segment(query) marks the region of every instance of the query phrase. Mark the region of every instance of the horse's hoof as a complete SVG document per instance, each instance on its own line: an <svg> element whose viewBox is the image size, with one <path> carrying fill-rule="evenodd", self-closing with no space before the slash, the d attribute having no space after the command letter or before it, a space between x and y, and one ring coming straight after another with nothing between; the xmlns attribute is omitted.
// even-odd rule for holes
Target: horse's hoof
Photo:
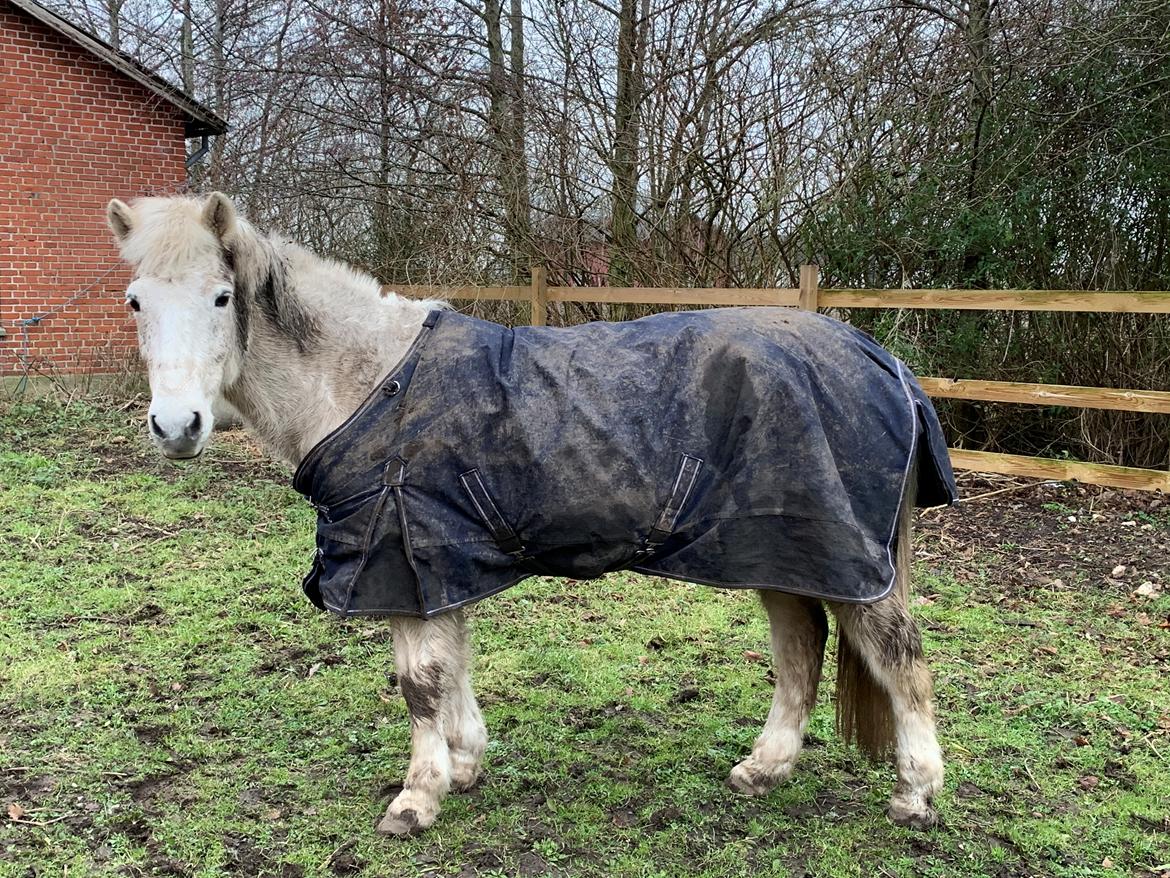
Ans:
<svg viewBox="0 0 1170 878"><path fill-rule="evenodd" d="M451 785L452 792L459 793L464 793L473 790L478 783L480 778L478 772L472 775L466 776L453 775Z"/></svg>
<svg viewBox="0 0 1170 878"><path fill-rule="evenodd" d="M438 799L423 791L407 788L402 791L391 803L375 830L380 834L398 836L407 836L417 834L433 825L440 811L440 805Z"/></svg>
<svg viewBox="0 0 1170 878"><path fill-rule="evenodd" d="M912 830L923 831L933 828L938 822L938 814L933 808L927 807L923 809L912 809L896 805L891 805L887 812L889 819L895 824Z"/></svg>
<svg viewBox="0 0 1170 878"><path fill-rule="evenodd" d="M387 812L376 827L376 833L383 835L403 837L419 833L423 828L414 809L407 809L396 814Z"/></svg>
<svg viewBox="0 0 1170 878"><path fill-rule="evenodd" d="M763 796L772 791L786 776L786 772L765 772L748 764L749 759L734 765L726 781L726 785L735 792L749 796Z"/></svg>
<svg viewBox="0 0 1170 878"><path fill-rule="evenodd" d="M481 778L481 767L478 761L452 754L451 790L458 792L465 792L474 788Z"/></svg>

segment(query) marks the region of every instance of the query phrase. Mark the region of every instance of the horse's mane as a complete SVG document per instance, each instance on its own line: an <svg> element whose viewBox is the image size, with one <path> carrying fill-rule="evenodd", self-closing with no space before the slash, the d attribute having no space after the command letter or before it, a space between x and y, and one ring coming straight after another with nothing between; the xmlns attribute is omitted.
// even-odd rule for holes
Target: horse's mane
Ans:
<svg viewBox="0 0 1170 878"><path fill-rule="evenodd" d="M243 220L238 220L239 228L235 239L224 244L222 256L226 268L233 274L236 292L237 320L242 323L239 335L246 345L251 309L257 309L276 331L294 342L303 354L320 335L320 321L295 291L291 269L284 251L297 245L274 236L264 236Z"/></svg>

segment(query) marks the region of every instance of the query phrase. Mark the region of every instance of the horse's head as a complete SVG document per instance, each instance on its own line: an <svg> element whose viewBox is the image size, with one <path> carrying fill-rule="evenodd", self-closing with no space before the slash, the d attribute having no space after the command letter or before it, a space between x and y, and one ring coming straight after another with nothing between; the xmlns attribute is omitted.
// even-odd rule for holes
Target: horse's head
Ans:
<svg viewBox="0 0 1170 878"><path fill-rule="evenodd" d="M206 198L144 198L130 205L114 198L108 205L107 218L125 260L134 267L134 279L125 292L127 305L135 314L140 352L147 366L152 396L148 417L151 438L165 456L176 460L200 455L213 429L212 404L239 375L246 330L244 303L234 303L233 245L240 229L234 207L227 197L217 192Z"/></svg>

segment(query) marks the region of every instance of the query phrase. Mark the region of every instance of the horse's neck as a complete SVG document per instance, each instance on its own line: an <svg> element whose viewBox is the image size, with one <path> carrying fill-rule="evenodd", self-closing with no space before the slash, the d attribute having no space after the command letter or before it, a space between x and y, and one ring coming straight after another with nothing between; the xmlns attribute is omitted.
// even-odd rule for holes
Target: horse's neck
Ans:
<svg viewBox="0 0 1170 878"><path fill-rule="evenodd" d="M339 426L373 390L381 378L403 357L420 331L427 314L437 303L414 301L395 296L379 298L375 281L319 259L314 264L295 266L294 292L311 311L320 329L312 344L303 350L265 321L253 321L253 334L244 357L241 378L226 396L242 414L249 429L276 456L295 466L315 444Z"/></svg>
<svg viewBox="0 0 1170 878"><path fill-rule="evenodd" d="M391 327L376 319L359 331L349 324L335 335L323 337L321 347L302 355L271 337L248 353L239 402L232 400L257 438L276 456L295 466L313 446L343 423L372 392L380 379L403 357L420 330L427 311L411 301L398 310L400 322Z"/></svg>

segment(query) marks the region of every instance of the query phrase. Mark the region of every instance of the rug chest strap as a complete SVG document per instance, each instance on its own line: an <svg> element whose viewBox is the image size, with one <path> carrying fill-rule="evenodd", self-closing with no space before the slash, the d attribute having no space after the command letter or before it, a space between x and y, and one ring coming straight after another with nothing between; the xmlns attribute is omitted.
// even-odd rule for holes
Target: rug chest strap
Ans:
<svg viewBox="0 0 1170 878"><path fill-rule="evenodd" d="M503 516L485 487L479 470L475 468L460 475L460 480L493 538L501 550L508 554L523 558L525 551L525 546Z"/></svg>

